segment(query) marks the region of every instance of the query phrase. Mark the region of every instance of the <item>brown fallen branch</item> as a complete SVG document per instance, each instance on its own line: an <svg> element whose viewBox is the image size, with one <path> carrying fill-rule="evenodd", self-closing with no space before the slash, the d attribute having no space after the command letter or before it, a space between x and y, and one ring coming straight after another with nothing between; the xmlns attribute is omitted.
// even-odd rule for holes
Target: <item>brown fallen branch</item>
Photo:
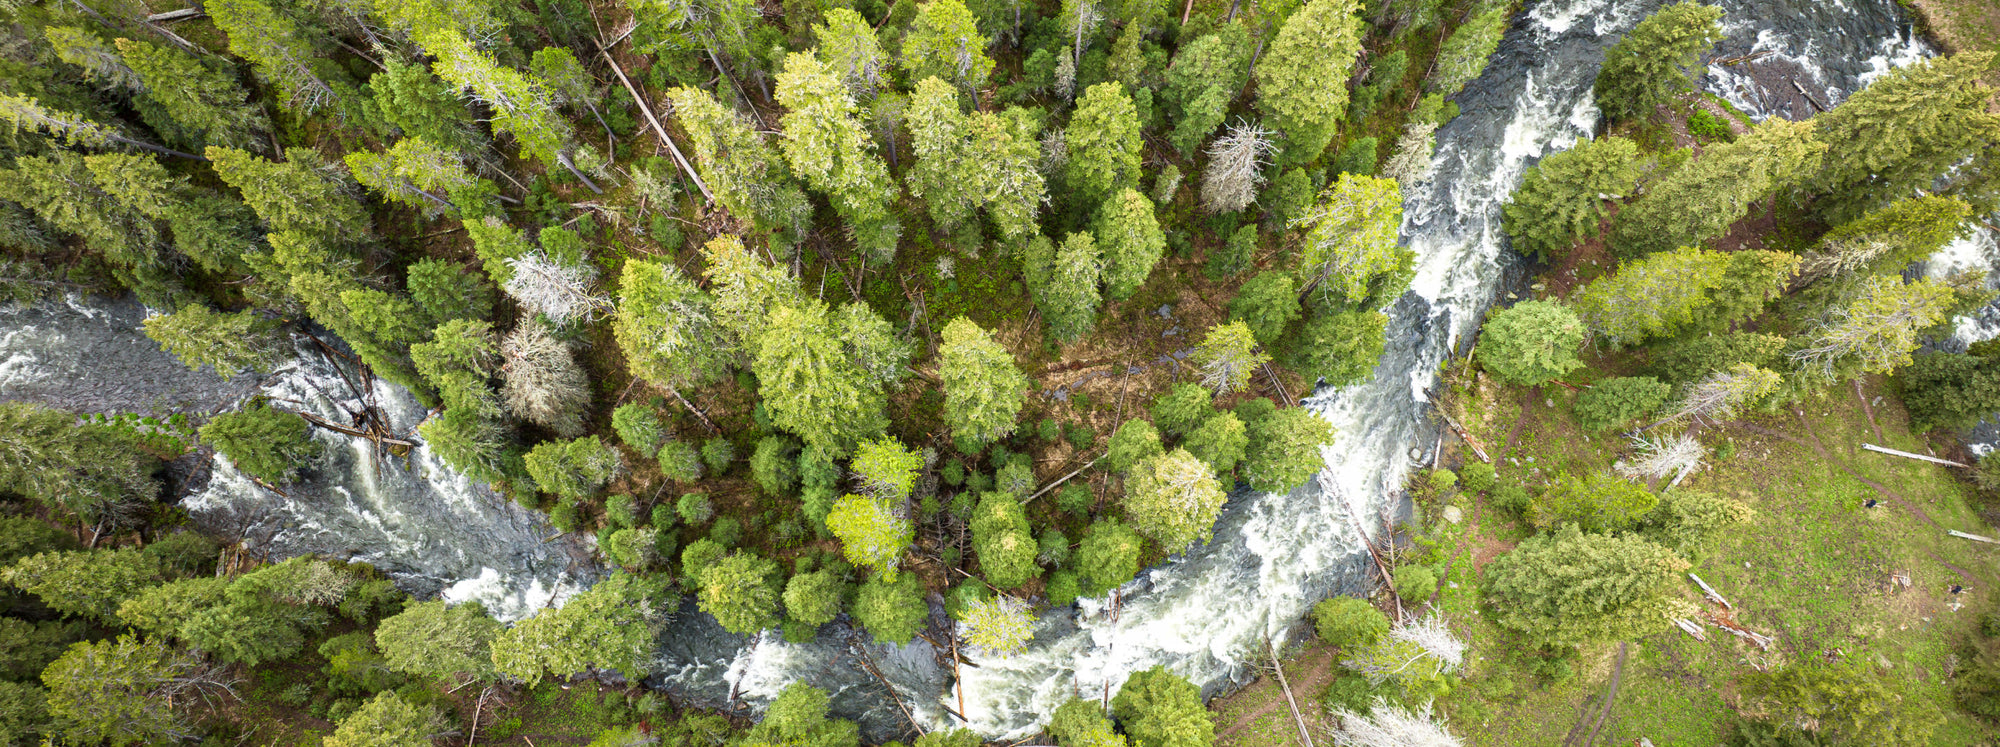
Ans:
<svg viewBox="0 0 2000 747"><path fill-rule="evenodd" d="M1709 600L1722 606L1727 609L1734 609L1732 605L1709 585L1695 574L1691 572L1687 574L1701 589Z"/></svg>
<svg viewBox="0 0 2000 747"><path fill-rule="evenodd" d="M1266 642L1272 658L1272 665L1282 689L1286 697L1300 735L1306 747L1315 747L1297 704L1283 669L1283 663L1275 646L1267 636Z"/></svg>
<svg viewBox="0 0 2000 747"><path fill-rule="evenodd" d="M714 434L721 434L720 429L698 408L689 401L675 389L671 388L667 390L690 412Z"/></svg>
<svg viewBox="0 0 2000 747"><path fill-rule="evenodd" d="M632 97L648 123L662 142L666 145L674 159L699 189L708 203L714 204L714 196L701 178L665 131L659 120L637 87L632 83L606 47L600 47L600 53Z"/></svg>
<svg viewBox="0 0 2000 747"><path fill-rule="evenodd" d="M1447 413L1440 409L1439 414L1445 421L1452 431L1462 439L1471 448L1481 461L1489 463L1493 461L1481 444L1471 433Z"/></svg>
<svg viewBox="0 0 2000 747"><path fill-rule="evenodd" d="M1103 454L1084 465L1045 486L1021 502L1025 504L1041 496L1092 466L1102 459Z"/></svg>
<svg viewBox="0 0 2000 747"><path fill-rule="evenodd" d="M339 425L311 413L299 412L298 415L312 424L341 434L368 439L379 444L383 444L413 448L417 445L414 442Z"/></svg>

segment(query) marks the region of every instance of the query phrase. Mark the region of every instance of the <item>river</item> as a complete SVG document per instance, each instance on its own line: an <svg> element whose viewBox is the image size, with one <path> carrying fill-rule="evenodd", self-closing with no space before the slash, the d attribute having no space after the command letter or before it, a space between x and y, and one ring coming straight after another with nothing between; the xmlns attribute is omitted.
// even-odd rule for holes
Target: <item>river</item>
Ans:
<svg viewBox="0 0 2000 747"><path fill-rule="evenodd" d="M1487 307L1522 270L1500 233L1499 208L1528 165L1591 134L1598 116L1588 93L1604 48L1661 2L1657 0L1546 0L1517 15L1485 74L1458 96L1463 114L1439 129L1435 177L1406 195L1403 240L1417 252L1418 272L1412 289L1392 307L1386 354L1368 383L1316 392L1306 401L1339 429L1319 477L1289 494L1234 494L1207 544L1145 572L1121 589L1115 617L1105 598L1045 614L1029 650L1011 657L982 659L953 682L928 644L876 645L836 624L810 644L787 644L773 634L732 636L689 605L664 636L652 684L710 706L760 708L787 683L801 679L832 691L834 714L858 720L872 739L894 738L913 720L935 728L960 723L997 738L1030 735L1057 705L1073 696L1103 697L1132 672L1161 664L1215 693L1249 680L1267 640L1281 645L1303 632L1299 622L1311 604L1329 595L1361 590L1367 561L1359 532L1379 532L1384 515L1398 513L1398 489L1414 466L1428 462L1438 433L1426 414L1438 364L1467 341ZM309 551L369 561L388 571L414 593L480 600L505 619L516 619L584 587L600 575L584 538L554 538L545 520L448 471L424 448L400 457L323 433L329 454L283 496L255 485L219 459L205 483L194 486L185 504L204 526L240 537L275 559ZM1927 55L1893 0L1722 0L1728 38L1718 46L1717 60L1768 51L1749 65L1711 65L1701 84L1755 116L1801 116L1816 101L1830 105L1892 66ZM256 391L302 403L323 417L341 418L370 401L406 432L424 415L409 394L382 382L353 384L338 362L302 346L298 361L254 383ZM22 334L24 314L0 315L0 397L69 402L77 409L117 409L92 400L93 371L36 373L37 362L78 355L37 316L39 337ZM210 378L152 385L188 407L211 409L248 391ZM152 400L133 394L119 399L128 406ZM1991 251L1990 239L1958 251Z"/></svg>

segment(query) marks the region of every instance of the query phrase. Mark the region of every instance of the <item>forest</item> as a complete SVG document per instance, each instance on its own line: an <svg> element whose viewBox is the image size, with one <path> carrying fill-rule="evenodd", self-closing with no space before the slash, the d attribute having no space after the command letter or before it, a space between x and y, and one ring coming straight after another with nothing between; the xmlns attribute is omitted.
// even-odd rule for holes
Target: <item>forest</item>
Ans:
<svg viewBox="0 0 2000 747"><path fill-rule="evenodd" d="M1161 0L401 1L211 0L191 8L117 0L7 3L0 94L0 289L16 305L133 296L150 310L143 333L182 364L228 379L276 376L309 348L410 393L428 410L410 433L368 407L338 423L265 395L223 411L157 417L0 402L1 737L11 744L859 746L865 736L825 690L797 681L758 708L704 709L647 686L670 618L705 614L731 635L929 645L954 668L1018 655L1080 599L1117 601L1136 577L1209 541L1232 496L1297 490L1329 467L1320 449L1341 437L1310 398L1372 377L1418 258L1400 239L1406 196L1431 184L1437 136L1521 9L1501 0ZM1593 92L1602 134L1539 161L1505 207L1506 233L1543 282L1487 316L1472 355L1444 367L1457 402L1558 389L1619 466L1571 474L1471 456L1411 476L1415 518L1376 564L1381 589L1321 602L1309 625L1347 673L1306 703L1335 745L1464 744L1466 625L1448 602L1419 612L1452 578L1426 528L1458 496L1478 496L1525 532L1478 585L1484 619L1534 663L1522 687L1555 688L1603 645L1659 634L1695 614L1678 577L1757 509L1691 481L1727 425L1840 394L1851 381L1892 379L1914 431L1965 429L2000 408L2000 350L1926 347L1952 319L1992 301L1984 276L1904 273L2000 209L1991 53L1969 49L1895 69L1812 120L1753 120L1692 84L1723 23L1721 9L1683 1L1647 17L1606 52ZM405 459L418 448L592 549L605 572L586 589L521 618L404 592L389 572L341 557L263 557L197 529L177 497L190 454L293 501L333 443ZM1895 682L1803 662L1746 678L1730 738L1744 744L1914 744L2000 716L1997 622L1967 637L1948 702L1897 697ZM1220 738L1202 683L1159 665L1036 717L1060 747L1208 747ZM973 747L992 735L911 719L896 746ZM1981 461L1961 493L2000 489L1999 457Z"/></svg>

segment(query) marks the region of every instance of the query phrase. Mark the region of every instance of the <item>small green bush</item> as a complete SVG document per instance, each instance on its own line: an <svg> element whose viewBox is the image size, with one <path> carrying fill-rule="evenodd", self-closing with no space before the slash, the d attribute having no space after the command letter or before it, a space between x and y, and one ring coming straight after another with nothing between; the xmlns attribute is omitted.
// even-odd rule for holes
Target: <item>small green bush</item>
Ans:
<svg viewBox="0 0 2000 747"><path fill-rule="evenodd" d="M1424 487L1427 493L1434 497L1446 495L1456 487L1459 477L1449 469L1438 468L1429 471L1425 476Z"/></svg>
<svg viewBox="0 0 2000 747"><path fill-rule="evenodd" d="M1336 597L1318 603L1312 610L1316 630L1322 639L1331 645L1342 646L1360 646L1370 644L1389 631L1390 625L1386 615L1365 600L1353 597Z"/></svg>
<svg viewBox="0 0 2000 747"><path fill-rule="evenodd" d="M1521 486L1512 484L1498 486L1493 492L1493 502L1496 507L1517 515L1524 514L1532 504L1532 497L1528 490Z"/></svg>
<svg viewBox="0 0 2000 747"><path fill-rule="evenodd" d="M1436 573L1428 567L1419 565L1404 565L1393 570L1393 583L1398 596L1411 603L1427 599L1435 593L1438 579Z"/></svg>
<svg viewBox="0 0 2000 747"><path fill-rule="evenodd" d="M675 505L678 513L683 522L691 526L703 524L713 517L713 507L706 495L702 493L690 493L680 496Z"/></svg>
<svg viewBox="0 0 2000 747"><path fill-rule="evenodd" d="M1461 485L1466 491L1474 493L1481 493L1493 489L1497 478L1496 471L1492 464L1481 461L1471 461L1462 465L1457 474Z"/></svg>
<svg viewBox="0 0 2000 747"><path fill-rule="evenodd" d="M716 437L708 440L703 446L701 452L702 461L706 464L710 473L719 475L726 472L735 460L736 453L734 444L728 439L724 437Z"/></svg>
<svg viewBox="0 0 2000 747"><path fill-rule="evenodd" d="M1579 395L1573 412L1580 425L1592 430L1600 430L1620 426L1636 418L1653 413L1671 394L1673 389L1667 384L1649 377L1623 377L1604 380Z"/></svg>
<svg viewBox="0 0 2000 747"><path fill-rule="evenodd" d="M736 547L742 539L743 530L739 521L733 517L724 516L716 520L709 530L708 538L726 547Z"/></svg>
<svg viewBox="0 0 2000 747"><path fill-rule="evenodd" d="M1734 135L1728 123L1722 118L1715 115L1705 108L1698 108L1687 118L1688 133L1703 141L1733 141Z"/></svg>
<svg viewBox="0 0 2000 747"><path fill-rule="evenodd" d="M1062 511L1073 516L1081 516L1089 512L1097 500L1093 493L1085 486L1072 483L1064 486L1055 493L1055 501L1058 508Z"/></svg>

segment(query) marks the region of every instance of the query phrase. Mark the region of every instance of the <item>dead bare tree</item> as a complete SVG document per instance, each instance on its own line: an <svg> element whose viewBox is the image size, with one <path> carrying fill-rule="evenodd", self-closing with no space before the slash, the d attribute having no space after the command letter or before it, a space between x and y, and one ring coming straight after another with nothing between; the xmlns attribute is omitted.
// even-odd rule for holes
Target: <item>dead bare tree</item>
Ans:
<svg viewBox="0 0 2000 747"><path fill-rule="evenodd" d="M595 292L593 287L597 277L597 270L586 263L566 264L551 257L543 250L537 249L506 261L514 274L503 287L506 293L530 313L543 315L558 326L597 313L609 306L609 299Z"/></svg>
<svg viewBox="0 0 2000 747"><path fill-rule="evenodd" d="M1259 124L1240 119L1225 134L1213 141L1207 150L1210 160L1203 176L1202 197L1204 209L1211 213L1240 211L1254 201L1258 190L1265 181L1262 171L1276 151L1276 144L1272 138L1273 132L1264 128Z"/></svg>
<svg viewBox="0 0 2000 747"><path fill-rule="evenodd" d="M1636 458L1618 463L1617 470L1620 474L1637 479L1660 479L1672 475L1683 475L1699 468L1708 451L1691 433L1681 433L1650 438L1643 435L1635 435L1631 439L1636 451Z"/></svg>
<svg viewBox="0 0 2000 747"><path fill-rule="evenodd" d="M1343 707L1336 707L1329 712L1341 725L1328 731L1335 744L1341 747L1462 747L1463 742L1446 730L1442 720L1434 717L1428 703L1412 709L1393 706L1378 698L1366 716Z"/></svg>
<svg viewBox="0 0 2000 747"><path fill-rule="evenodd" d="M503 342L505 387L504 394L508 410L517 416L552 429L564 437L576 437L584 432L583 414L588 408L590 397L588 376L575 361L567 345L553 336L546 326L535 320L524 320Z"/></svg>

